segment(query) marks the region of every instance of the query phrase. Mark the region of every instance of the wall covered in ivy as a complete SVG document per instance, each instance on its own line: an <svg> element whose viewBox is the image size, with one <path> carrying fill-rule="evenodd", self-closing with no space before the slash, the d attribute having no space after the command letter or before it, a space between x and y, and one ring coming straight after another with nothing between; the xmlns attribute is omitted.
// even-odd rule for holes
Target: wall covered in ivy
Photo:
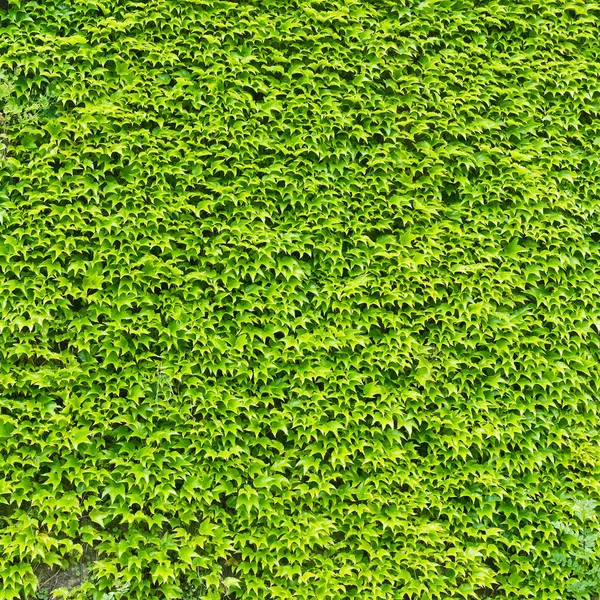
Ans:
<svg viewBox="0 0 600 600"><path fill-rule="evenodd" d="M64 596L80 599L435 599L476 598L589 599L600 589L597 550L600 480L599 407L600 309L600 7L593 2L425 0L263 1L148 0L15 0L0 8L0 600L35 598L48 580L86 559L88 574L76 587L62 587Z"/></svg>

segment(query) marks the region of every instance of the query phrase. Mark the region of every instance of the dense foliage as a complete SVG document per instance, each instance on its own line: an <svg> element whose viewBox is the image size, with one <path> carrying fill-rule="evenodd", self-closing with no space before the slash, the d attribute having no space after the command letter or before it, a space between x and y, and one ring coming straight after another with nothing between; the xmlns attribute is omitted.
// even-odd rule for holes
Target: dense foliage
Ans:
<svg viewBox="0 0 600 600"><path fill-rule="evenodd" d="M404 599L492 597L550 599L589 598L597 591L600 476L598 393L600 378L600 201L600 7L591 2L426 0L262 1L148 0L15 0L0 12L0 600L34 596L41 566L65 569L85 555L94 556L86 583L69 593L73 598Z"/></svg>

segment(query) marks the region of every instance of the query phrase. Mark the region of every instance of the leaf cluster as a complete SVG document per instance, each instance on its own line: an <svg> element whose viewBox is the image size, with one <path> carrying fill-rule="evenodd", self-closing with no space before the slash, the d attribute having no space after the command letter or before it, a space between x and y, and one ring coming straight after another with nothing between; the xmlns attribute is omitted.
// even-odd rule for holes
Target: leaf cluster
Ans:
<svg viewBox="0 0 600 600"><path fill-rule="evenodd" d="M75 600L183 598L196 589L207 599L272 600L519 598L562 600L595 593L573 587L592 567L591 543L600 532L597 519L574 515L571 497L599 500L600 252L600 7L595 2L426 0L229 2L217 0L12 0L0 16L0 103L8 150L0 162L0 600L34 596L42 566L65 570L92 551L89 580L62 595Z"/></svg>

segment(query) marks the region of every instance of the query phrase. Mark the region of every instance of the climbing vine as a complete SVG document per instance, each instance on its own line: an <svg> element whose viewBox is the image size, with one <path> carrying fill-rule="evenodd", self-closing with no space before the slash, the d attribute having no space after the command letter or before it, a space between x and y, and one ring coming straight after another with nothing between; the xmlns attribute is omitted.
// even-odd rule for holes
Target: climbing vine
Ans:
<svg viewBox="0 0 600 600"><path fill-rule="evenodd" d="M594 597L597 518L573 512L573 498L600 502L599 388L600 376L600 77L600 10L596 2L423 0L366 1L12 0L0 14L0 600L33 597L50 569L53 583L86 556L93 556L84 582L57 592L72 599L236 598L242 600L525 598L554 600Z"/></svg>

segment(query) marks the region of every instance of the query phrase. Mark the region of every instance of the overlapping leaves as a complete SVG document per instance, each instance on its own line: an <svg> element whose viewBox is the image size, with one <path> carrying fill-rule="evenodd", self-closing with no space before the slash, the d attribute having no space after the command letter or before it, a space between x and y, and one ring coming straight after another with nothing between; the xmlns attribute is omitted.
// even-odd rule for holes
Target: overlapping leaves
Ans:
<svg viewBox="0 0 600 600"><path fill-rule="evenodd" d="M10 83L1 101L29 118L5 121L6 151L0 165L2 233L0 244L0 599L35 593L40 564L65 568L91 548L96 558L89 579L72 597L100 598L121 589L126 598L179 598L191 587L207 598L563 598L587 593L568 557L574 542L556 522L578 531L571 498L598 498L599 218L599 6L593 3L347 2L53 1L12 3L1 16L0 64Z"/></svg>

